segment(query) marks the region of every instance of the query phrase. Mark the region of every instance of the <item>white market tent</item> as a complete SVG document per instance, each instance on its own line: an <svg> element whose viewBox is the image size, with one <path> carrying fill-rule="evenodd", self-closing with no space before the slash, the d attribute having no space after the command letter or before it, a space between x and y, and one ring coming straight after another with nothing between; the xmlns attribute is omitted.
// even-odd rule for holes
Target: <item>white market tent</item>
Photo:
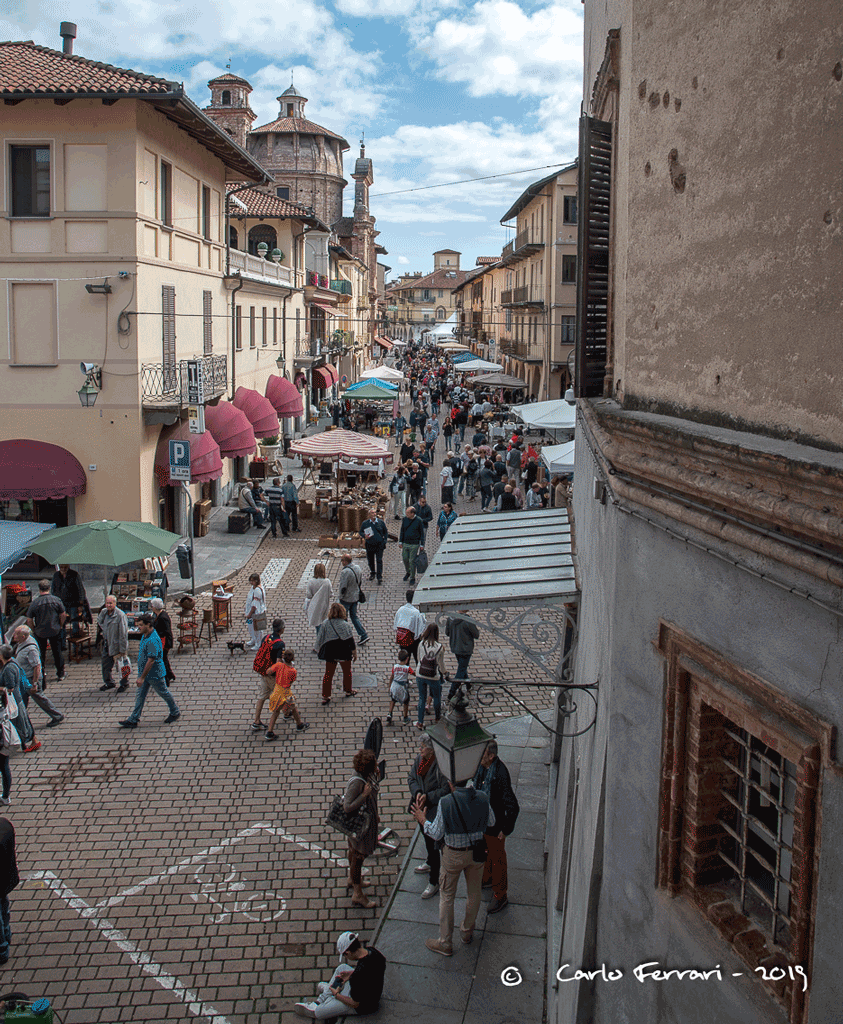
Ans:
<svg viewBox="0 0 843 1024"><path fill-rule="evenodd" d="M535 428L550 430L574 430L576 419L576 407L568 404L563 398L549 401L512 406L511 411L522 419L525 424Z"/></svg>
<svg viewBox="0 0 843 1024"><path fill-rule="evenodd" d="M502 364L493 363L480 358L456 363L455 362L454 369L461 373L466 372L474 372L499 371L503 369Z"/></svg>
<svg viewBox="0 0 843 1024"><path fill-rule="evenodd" d="M385 365L381 365L364 370L360 375L363 378L371 378L390 381L404 380L404 375L401 371Z"/></svg>
<svg viewBox="0 0 843 1024"><path fill-rule="evenodd" d="M457 315L455 311L445 322L438 325L429 331L429 334L432 339L452 339L458 326L457 321Z"/></svg>
<svg viewBox="0 0 843 1024"><path fill-rule="evenodd" d="M541 449L540 456L550 474L570 474L574 472L574 452L575 442L571 441L559 445L545 446Z"/></svg>

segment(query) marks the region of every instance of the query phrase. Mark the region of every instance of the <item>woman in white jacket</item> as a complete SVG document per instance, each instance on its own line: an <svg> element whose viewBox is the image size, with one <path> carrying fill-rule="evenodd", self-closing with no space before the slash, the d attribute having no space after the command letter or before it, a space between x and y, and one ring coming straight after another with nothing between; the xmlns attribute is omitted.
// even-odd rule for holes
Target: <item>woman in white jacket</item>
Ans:
<svg viewBox="0 0 843 1024"><path fill-rule="evenodd" d="M318 563L314 568L314 576L307 584L304 610L309 623L318 633L319 627L328 615L328 611L333 600L332 582L326 576L326 569L324 563Z"/></svg>

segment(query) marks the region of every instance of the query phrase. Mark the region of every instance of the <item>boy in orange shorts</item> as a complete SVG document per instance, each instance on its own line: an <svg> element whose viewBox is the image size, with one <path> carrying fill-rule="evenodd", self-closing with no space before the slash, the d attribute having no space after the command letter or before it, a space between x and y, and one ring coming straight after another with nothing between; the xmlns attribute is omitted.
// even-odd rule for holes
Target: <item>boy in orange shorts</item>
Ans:
<svg viewBox="0 0 843 1024"><path fill-rule="evenodd" d="M309 723L303 722L293 700L290 688L298 673L293 667L294 651L287 649L283 652L282 659L269 667L267 674L274 674L276 679L276 685L270 697L269 704L271 713L265 738L269 741L279 738L273 729L280 714L284 709L286 716L292 717L296 723L297 731L304 731L309 727Z"/></svg>

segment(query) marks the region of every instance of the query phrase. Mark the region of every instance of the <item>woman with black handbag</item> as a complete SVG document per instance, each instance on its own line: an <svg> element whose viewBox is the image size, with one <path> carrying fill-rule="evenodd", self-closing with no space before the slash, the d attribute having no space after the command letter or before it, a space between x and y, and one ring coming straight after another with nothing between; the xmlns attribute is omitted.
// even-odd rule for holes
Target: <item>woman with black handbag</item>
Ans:
<svg viewBox="0 0 843 1024"><path fill-rule="evenodd" d="M343 801L343 811L351 816L364 808L368 811L369 819L367 828L356 837L348 836L349 885L352 889L352 903L365 909L373 908L378 905L376 901L371 900L363 893L362 868L365 859L376 850L379 821L377 799L379 784L379 771L375 754L372 750L362 749L357 751L353 759L354 775L348 784Z"/></svg>
<svg viewBox="0 0 843 1024"><path fill-rule="evenodd" d="M327 662L322 683L322 706L330 704L332 689L332 681L338 664L342 667L344 697L355 696L357 691L352 688L352 672L351 663L357 660L357 653L353 630L347 621L347 613L342 604L336 602L330 605L327 618L318 629L316 645L319 659Z"/></svg>

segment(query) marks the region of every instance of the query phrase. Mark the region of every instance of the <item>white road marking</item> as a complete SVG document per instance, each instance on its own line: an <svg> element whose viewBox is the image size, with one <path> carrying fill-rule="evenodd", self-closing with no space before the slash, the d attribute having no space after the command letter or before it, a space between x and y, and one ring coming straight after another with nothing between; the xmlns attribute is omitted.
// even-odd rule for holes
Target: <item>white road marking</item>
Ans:
<svg viewBox="0 0 843 1024"><path fill-rule="evenodd" d="M264 569L261 573L261 583L268 589L276 589L292 561L290 558L279 559L274 557L266 565Z"/></svg>
<svg viewBox="0 0 843 1024"><path fill-rule="evenodd" d="M154 960L126 935L105 918L97 915L97 908L89 904L71 890L51 871L39 871L29 874L29 878L43 880L47 886L71 907L95 926L107 941L111 941L137 965L163 988L186 1005L189 1011L207 1024L231 1024L228 1020L211 1005L201 1002L197 993L185 987L183 983Z"/></svg>
<svg viewBox="0 0 843 1024"><path fill-rule="evenodd" d="M314 558L308 562L297 585L297 589L303 590L306 589L307 584L312 577L313 579L313 570L316 565L324 560L320 558Z"/></svg>
<svg viewBox="0 0 843 1024"><path fill-rule="evenodd" d="M180 980L168 972L107 919L98 915L100 909L116 905L147 888L173 876L185 868L201 863L247 838L264 832L307 851L318 854L323 860L342 867L347 867L347 859L338 857L318 845L266 822L259 822L216 844L179 861L161 873L147 878L116 895L91 905L65 885L54 872L47 870L28 873L26 879L43 881L52 891L97 928L106 940L113 942L161 986L186 1005L189 1011L207 1024L231 1024L228 1020L211 1005L201 1002L197 993L185 987ZM369 868L363 867L363 873L369 873Z"/></svg>

